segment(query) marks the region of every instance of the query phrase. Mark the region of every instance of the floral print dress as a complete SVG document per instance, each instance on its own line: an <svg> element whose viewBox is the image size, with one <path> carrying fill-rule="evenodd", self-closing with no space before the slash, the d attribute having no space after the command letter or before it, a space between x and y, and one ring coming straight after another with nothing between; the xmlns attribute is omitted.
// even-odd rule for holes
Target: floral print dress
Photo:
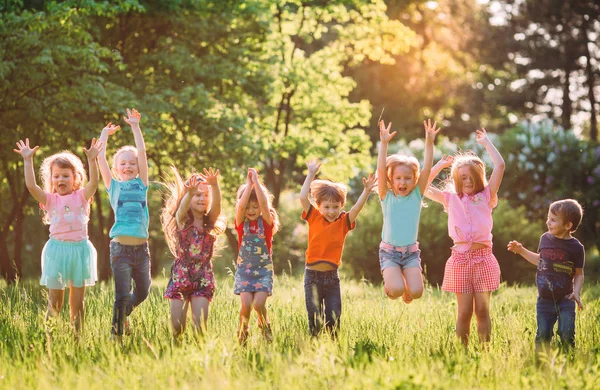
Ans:
<svg viewBox="0 0 600 390"><path fill-rule="evenodd" d="M179 244L178 255L172 266L170 278L164 296L165 298L183 300L189 300L193 297L203 297L211 301L216 287L213 271L212 263L212 259L216 237L203 228L192 225L179 231Z"/></svg>

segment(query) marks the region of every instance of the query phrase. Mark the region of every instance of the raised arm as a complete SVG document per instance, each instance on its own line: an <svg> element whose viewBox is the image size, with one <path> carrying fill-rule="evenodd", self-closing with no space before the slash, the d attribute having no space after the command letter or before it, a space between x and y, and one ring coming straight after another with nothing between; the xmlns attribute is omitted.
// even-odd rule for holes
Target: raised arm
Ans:
<svg viewBox="0 0 600 390"><path fill-rule="evenodd" d="M106 148L108 141L109 136L113 134L120 129L120 126L113 125L110 121L103 129L99 141L104 147L100 151L97 158L98 164L102 178L106 188L109 189L112 177L111 170L106 158Z"/></svg>
<svg viewBox="0 0 600 390"><path fill-rule="evenodd" d="M427 189L424 193L424 196L443 205L444 203L444 199L443 192L430 184L436 176L444 169L451 166L453 164L454 160L453 156L443 155L440 161L433 166L429 175L428 182L429 183Z"/></svg>
<svg viewBox="0 0 600 390"><path fill-rule="evenodd" d="M190 180L184 183L183 190L184 194L178 208L176 212L176 222L179 229L181 229L184 227L188 217L187 214L190 207L190 204L193 197L198 191L198 186L199 182L198 177L195 175L190 178Z"/></svg>
<svg viewBox="0 0 600 390"><path fill-rule="evenodd" d="M141 131L139 123L140 123L141 114L134 108L132 110L126 109L128 117L124 117L125 122L131 126L133 135L134 135L135 144L137 151L138 168L139 176L142 182L147 187L149 182L148 177L148 165L145 145L143 135Z"/></svg>
<svg viewBox="0 0 600 390"><path fill-rule="evenodd" d="M494 166L492 174L489 181L490 194L493 198L496 195L501 184L505 168L505 163L502 157L496 148L488 137L485 128L476 131L476 141L480 144L484 146L486 150L490 155Z"/></svg>
<svg viewBox="0 0 600 390"><path fill-rule="evenodd" d="M84 151L87 157L89 169L89 180L84 189L84 196L86 200L88 200L93 197L94 193L96 192L99 180L99 175L98 171L97 158L103 146L102 142L99 139L97 142L95 138L91 141L90 149L83 148Z"/></svg>
<svg viewBox="0 0 600 390"><path fill-rule="evenodd" d="M433 163L434 143L436 135L441 131L441 127L436 129L437 123L438 122L434 122L432 126L430 118L426 121L424 121L424 126L426 134L425 147L424 164L421 172L419 178L418 185L420 189L421 194L425 194L426 191L433 178L430 179L430 175L432 168Z"/></svg>
<svg viewBox="0 0 600 390"><path fill-rule="evenodd" d="M308 173L301 189L300 196L300 200L303 210L308 213L311 205L309 198L310 186L315 177L319 170L322 164L316 159L307 162Z"/></svg>
<svg viewBox="0 0 600 390"><path fill-rule="evenodd" d="M390 135L391 121L386 128L384 121L379 121L380 131L380 144L377 162L377 177L379 178L378 183L378 192L380 200L384 200L388 190L387 181L387 172L386 163L388 146L390 141L394 136L398 132L394 131Z"/></svg>
<svg viewBox="0 0 600 390"><path fill-rule="evenodd" d="M521 255L525 259L532 264L537 266L539 262L540 257L539 253L532 252L525 248L520 242L516 241L510 241L507 246L507 249L512 252Z"/></svg>
<svg viewBox="0 0 600 390"><path fill-rule="evenodd" d="M219 183L218 178L219 174L219 170L214 171L211 166L208 170L204 167L204 174L200 174L201 177L205 179L207 183L211 188L211 193L212 197L211 208L208 215L210 224L214 224L216 222L221 213L221 192Z"/></svg>
<svg viewBox="0 0 600 390"><path fill-rule="evenodd" d="M249 172L251 173L252 182L253 182L257 198L263 219L268 225L272 225L273 221L271 216L269 207L268 196L260 182L258 174L255 168L249 168Z"/></svg>
<svg viewBox="0 0 600 390"><path fill-rule="evenodd" d="M253 188L253 184L250 171L248 172L246 185L242 194L237 203L236 209L236 213L235 224L238 226L244 221L246 208Z"/></svg>
<svg viewBox="0 0 600 390"><path fill-rule="evenodd" d="M349 217L350 223L354 222L366 203L368 199L371 192L376 185L378 180L376 176L369 173L368 178L363 178L364 189L355 204L352 208L349 213Z"/></svg>
<svg viewBox="0 0 600 390"><path fill-rule="evenodd" d="M22 140L16 143L18 149L13 149L13 151L21 155L24 161L24 167L25 183L27 188L36 201L44 206L47 201L45 191L37 185L35 177L33 157L39 146L35 146L32 150L30 147L28 138L27 137L24 143Z"/></svg>

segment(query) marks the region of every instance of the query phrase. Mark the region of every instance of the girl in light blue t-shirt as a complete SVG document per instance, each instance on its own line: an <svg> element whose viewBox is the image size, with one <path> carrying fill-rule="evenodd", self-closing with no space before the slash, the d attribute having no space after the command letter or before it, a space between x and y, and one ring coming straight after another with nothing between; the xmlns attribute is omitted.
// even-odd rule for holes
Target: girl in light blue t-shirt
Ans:
<svg viewBox="0 0 600 390"><path fill-rule="evenodd" d="M428 120L424 124L426 134L424 164L423 170L419 173L419 162L415 157L395 154L387 157L387 150L390 141L397 132L390 133L391 123L386 127L383 121L380 122L380 146L377 165L378 183L378 191L382 207L384 220L382 234L382 241L379 248L380 266L384 281L384 289L387 296L391 299L396 299L401 296L406 303L410 303L414 299L421 297L424 290L419 246L417 240L418 228L423 194L429 185L429 175L432 167L434 143L435 137L440 130L435 122Z"/></svg>
<svg viewBox="0 0 600 390"><path fill-rule="evenodd" d="M110 232L110 261L115 284L115 296L111 334L113 338L120 341L124 331L129 333L129 324L128 317L133 309L147 298L151 284L150 271L150 256L148 246L148 233L149 217L147 203L148 177L148 166L144 141L139 124L141 116L137 109L127 110L128 117L123 119L131 126L136 146L125 146L119 149L113 157L112 173L107 161L105 150L98 157L100 170L115 216L115 222ZM115 133L120 127L109 123L102 131L100 139L106 145L109 136ZM131 279L135 282L131 292Z"/></svg>

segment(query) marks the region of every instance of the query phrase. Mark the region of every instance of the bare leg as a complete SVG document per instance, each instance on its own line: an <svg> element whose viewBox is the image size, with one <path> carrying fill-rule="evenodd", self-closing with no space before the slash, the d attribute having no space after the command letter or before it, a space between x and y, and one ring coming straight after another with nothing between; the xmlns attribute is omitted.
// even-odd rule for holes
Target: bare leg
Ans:
<svg viewBox="0 0 600 390"><path fill-rule="evenodd" d="M477 321L477 327L479 338L480 343L486 343L490 341L491 335L491 325L490 308L491 292L478 292L474 294L475 308L475 313Z"/></svg>
<svg viewBox="0 0 600 390"><path fill-rule="evenodd" d="M83 333L84 321L84 306L85 290L85 286L81 287L75 287L71 286L70 289L69 299L70 309L70 316L71 324L74 326L76 334L78 335Z"/></svg>
<svg viewBox="0 0 600 390"><path fill-rule="evenodd" d="M176 339L185 331L188 306L188 302L183 300L171 299L170 302L170 310L171 324L173 332L173 337Z"/></svg>
<svg viewBox="0 0 600 390"><path fill-rule="evenodd" d="M209 311L209 302L207 298L201 297L192 297L190 305L191 305L192 313L193 324L197 334L202 334L206 331L207 327L207 322Z"/></svg>
<svg viewBox="0 0 600 390"><path fill-rule="evenodd" d="M470 332L470 324L473 313L473 300L474 302L473 294L465 294L457 293L458 311L457 316L456 329L456 333L462 343L466 346L468 345L468 340Z"/></svg>
<svg viewBox="0 0 600 390"><path fill-rule="evenodd" d="M408 304L414 299L420 298L423 294L424 287L422 273L420 267L410 267L412 268L407 268L402 271L405 281L406 287L405 291L403 295L403 300Z"/></svg>
<svg viewBox="0 0 600 390"><path fill-rule="evenodd" d="M48 318L59 316L63 305L64 299L64 290L54 289L49 289L48 294L48 304L47 309L46 320L50 319Z"/></svg>
<svg viewBox="0 0 600 390"><path fill-rule="evenodd" d="M246 292L241 292L240 295L241 302L240 315L240 319L238 331L238 337L241 344L245 343L248 336L248 329L250 317L252 309L253 299L254 293Z"/></svg>
<svg viewBox="0 0 600 390"><path fill-rule="evenodd" d="M394 300L403 295L405 290L405 283L402 271L400 267L390 267L383 270L384 290L386 294L389 298Z"/></svg>
<svg viewBox="0 0 600 390"><path fill-rule="evenodd" d="M260 329L261 327L262 334L266 341L271 342L273 341L273 337L270 325L267 314L266 301L268 297L268 292L257 292L254 294L253 309L257 312L258 316L258 322Z"/></svg>

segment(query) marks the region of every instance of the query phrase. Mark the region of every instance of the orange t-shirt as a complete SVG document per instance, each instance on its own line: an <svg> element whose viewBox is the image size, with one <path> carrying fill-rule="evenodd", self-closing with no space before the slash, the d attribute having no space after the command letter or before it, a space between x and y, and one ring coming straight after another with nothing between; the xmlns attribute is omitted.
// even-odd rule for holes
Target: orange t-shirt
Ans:
<svg viewBox="0 0 600 390"><path fill-rule="evenodd" d="M338 268L341 263L341 259L345 238L348 232L356 227L356 222L350 223L348 212L342 212L334 222L328 222L319 211L311 205L308 212L303 211L302 218L308 222L309 229L308 240L308 247L306 253L306 265L313 265L324 262L331 264Z"/></svg>

